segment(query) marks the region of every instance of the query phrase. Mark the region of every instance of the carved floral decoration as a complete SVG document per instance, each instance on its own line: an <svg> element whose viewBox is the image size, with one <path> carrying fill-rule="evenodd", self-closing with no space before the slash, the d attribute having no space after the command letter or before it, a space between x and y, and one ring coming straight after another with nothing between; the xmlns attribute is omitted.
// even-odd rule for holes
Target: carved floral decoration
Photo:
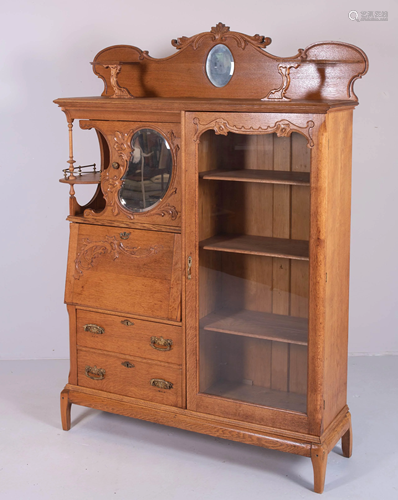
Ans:
<svg viewBox="0 0 398 500"><path fill-rule="evenodd" d="M100 256L108 254L115 260L119 257L120 252L134 258L144 258L159 253L159 251L163 249L163 245L156 245L148 248L134 247L127 247L122 242L118 242L115 236L106 236L105 240L99 241L92 241L87 238L83 239L82 245L75 261L75 271L74 278L79 280L85 270L86 272L93 267Z"/></svg>
<svg viewBox="0 0 398 500"><path fill-rule="evenodd" d="M220 22L216 26L211 28L211 31L188 37L184 36L173 40L171 42L174 47L178 49L183 49L191 45L194 51L196 50L204 39L209 38L214 42L225 42L229 37L236 41L238 47L244 50L248 44L260 48L264 48L271 44L272 39L258 34L251 36L236 32L231 32L230 27Z"/></svg>

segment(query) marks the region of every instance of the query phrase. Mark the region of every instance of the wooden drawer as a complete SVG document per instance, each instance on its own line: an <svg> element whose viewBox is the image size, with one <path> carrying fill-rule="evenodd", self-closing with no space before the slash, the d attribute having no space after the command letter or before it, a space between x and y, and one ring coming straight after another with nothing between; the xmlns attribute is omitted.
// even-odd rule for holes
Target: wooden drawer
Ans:
<svg viewBox="0 0 398 500"><path fill-rule="evenodd" d="M77 345L145 358L182 365L182 331L181 327L124 317L82 310L77 310Z"/></svg>
<svg viewBox="0 0 398 500"><path fill-rule="evenodd" d="M67 303L76 304L108 310L179 321L181 317L181 235L172 233L80 224L72 224L65 299Z"/></svg>
<svg viewBox="0 0 398 500"><path fill-rule="evenodd" d="M106 353L84 348L78 348L78 385L85 387L167 405L182 407L182 373L180 368L154 361L146 360L110 353Z"/></svg>

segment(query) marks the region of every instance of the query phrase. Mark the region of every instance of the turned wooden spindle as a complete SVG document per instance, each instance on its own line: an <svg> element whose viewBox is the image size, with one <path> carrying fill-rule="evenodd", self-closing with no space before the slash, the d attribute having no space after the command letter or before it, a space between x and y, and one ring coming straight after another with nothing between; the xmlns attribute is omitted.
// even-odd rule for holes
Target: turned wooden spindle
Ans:
<svg viewBox="0 0 398 500"><path fill-rule="evenodd" d="M73 126L73 119L70 119L72 120L68 122L69 134L69 160L66 162L69 163L69 170L70 174L69 175L69 179L71 180L75 179L74 172L74 166L75 161L73 158L73 130L72 132Z"/></svg>

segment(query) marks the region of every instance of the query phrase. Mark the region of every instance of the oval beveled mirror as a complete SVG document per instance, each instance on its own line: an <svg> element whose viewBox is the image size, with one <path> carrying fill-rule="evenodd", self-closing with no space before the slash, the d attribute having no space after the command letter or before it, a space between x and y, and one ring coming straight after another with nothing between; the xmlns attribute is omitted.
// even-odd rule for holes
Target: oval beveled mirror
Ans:
<svg viewBox="0 0 398 500"><path fill-rule="evenodd" d="M131 143L133 149L127 169L122 179L123 183L119 193L119 198L122 205L127 209L133 212L140 212L147 211L159 202L164 196L170 184L172 173L173 164L170 146L166 139L158 132L152 129L141 129L134 133Z"/></svg>
<svg viewBox="0 0 398 500"><path fill-rule="evenodd" d="M228 47L222 44L218 44L211 49L207 57L206 64L206 73L211 83L217 87L223 87L228 84L234 72L234 60L231 52Z"/></svg>

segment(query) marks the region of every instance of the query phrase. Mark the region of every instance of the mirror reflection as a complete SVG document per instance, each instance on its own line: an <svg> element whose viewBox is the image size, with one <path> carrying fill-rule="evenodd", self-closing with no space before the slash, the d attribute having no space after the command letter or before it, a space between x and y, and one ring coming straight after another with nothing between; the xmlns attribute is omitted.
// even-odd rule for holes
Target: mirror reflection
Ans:
<svg viewBox="0 0 398 500"><path fill-rule="evenodd" d="M234 60L231 52L228 47L222 44L218 44L212 48L208 55L206 63L206 72L209 79L214 86L219 87L224 87L230 80L234 72Z"/></svg>
<svg viewBox="0 0 398 500"><path fill-rule="evenodd" d="M123 183L119 193L119 198L122 205L129 210L133 212L142 212L151 208L163 198L169 186L172 172L172 157L169 144L165 138L155 130L149 129L141 129L133 135L131 143L133 150L127 170L123 177Z"/></svg>

